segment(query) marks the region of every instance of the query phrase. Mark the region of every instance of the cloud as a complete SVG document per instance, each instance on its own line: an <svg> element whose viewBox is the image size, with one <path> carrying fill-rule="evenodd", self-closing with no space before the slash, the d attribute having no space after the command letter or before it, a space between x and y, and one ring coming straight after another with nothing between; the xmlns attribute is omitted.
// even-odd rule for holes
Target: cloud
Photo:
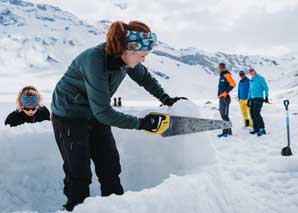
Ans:
<svg viewBox="0 0 298 213"><path fill-rule="evenodd" d="M223 32L221 33L223 41L227 44L233 44L235 51L240 51L245 53L245 51L260 53L260 51L265 52L262 54L277 55L283 54L289 51L295 51L298 43L298 30L297 26L298 18L298 7L297 5L293 8L289 8L270 13L263 8L255 8L250 10L245 14L238 18L227 32Z"/></svg>
<svg viewBox="0 0 298 213"><path fill-rule="evenodd" d="M298 47L298 28L296 27L298 20L298 0L252 0L248 1L244 0L163 0L151 2L147 0L80 0L31 0L34 2L39 2L52 4L67 10L92 23L101 19L130 21L128 20L141 20L149 24L154 31L157 32L160 39L176 47L194 46L201 49L212 51L218 51L239 52L247 54L262 54L279 55L293 50ZM119 3L125 3L128 9L122 10L118 7Z"/></svg>

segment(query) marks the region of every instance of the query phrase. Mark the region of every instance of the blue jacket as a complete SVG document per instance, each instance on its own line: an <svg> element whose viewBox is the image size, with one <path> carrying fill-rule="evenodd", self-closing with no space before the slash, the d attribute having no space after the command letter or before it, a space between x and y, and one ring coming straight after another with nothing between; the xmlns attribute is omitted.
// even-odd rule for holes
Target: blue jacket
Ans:
<svg viewBox="0 0 298 213"><path fill-rule="evenodd" d="M248 99L260 98L264 98L264 94L265 92L265 97L268 97L269 93L269 89L267 84L265 80L261 75L257 74L256 74L252 80L250 82L250 87L248 97Z"/></svg>
<svg viewBox="0 0 298 213"><path fill-rule="evenodd" d="M218 97L226 97L229 93L236 85L236 84L230 72L226 70L227 71L225 71L221 73L220 72L220 76L218 88Z"/></svg>
<svg viewBox="0 0 298 213"><path fill-rule="evenodd" d="M240 80L238 86L238 98L241 100L247 100L248 98L249 89L250 85L250 81L246 76L245 78Z"/></svg>

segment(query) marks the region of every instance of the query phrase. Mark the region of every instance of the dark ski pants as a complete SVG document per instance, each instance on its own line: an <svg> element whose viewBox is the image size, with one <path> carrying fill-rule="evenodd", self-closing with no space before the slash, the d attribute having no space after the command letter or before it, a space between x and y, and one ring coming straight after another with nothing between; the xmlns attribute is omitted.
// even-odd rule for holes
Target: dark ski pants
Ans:
<svg viewBox="0 0 298 213"><path fill-rule="evenodd" d="M124 193L119 176L121 169L118 150L117 150L114 138L111 131L111 127L102 124L94 120L90 121L83 119L64 118L56 115L52 115L52 120L54 131L56 141L63 160L63 169L65 174L64 183L64 193L68 199L70 201L76 204L82 203L86 197L90 196L89 186L91 183L91 179L92 175L90 165L92 159L95 166L95 171L101 186L101 192L102 196L108 196L112 194L120 195Z"/></svg>
<svg viewBox="0 0 298 213"><path fill-rule="evenodd" d="M252 99L250 103L250 111L253 122L254 129L255 131L259 131L260 129L264 129L265 127L263 119L261 115L261 111L263 106L263 99L261 98L254 98L256 99Z"/></svg>
<svg viewBox="0 0 298 213"><path fill-rule="evenodd" d="M219 108L220 114L223 120L226 121L230 121L229 116L229 108L231 101L231 100L230 96L225 97L227 98L223 97L220 97L219 102ZM232 133L232 132L231 128L227 128L229 129L223 129L223 133Z"/></svg>

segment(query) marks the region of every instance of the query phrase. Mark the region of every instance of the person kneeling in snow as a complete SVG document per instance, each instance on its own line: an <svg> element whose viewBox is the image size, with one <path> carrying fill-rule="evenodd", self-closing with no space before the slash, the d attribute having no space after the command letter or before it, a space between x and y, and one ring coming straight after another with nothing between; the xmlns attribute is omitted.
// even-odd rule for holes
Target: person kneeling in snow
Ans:
<svg viewBox="0 0 298 213"><path fill-rule="evenodd" d="M41 100L41 96L37 89L35 87L31 86L25 86L19 93L17 99L17 110L14 111L8 115L5 121L5 125L8 125L12 127L20 125L26 123L30 123L41 122L46 120L50 120L50 113L49 111L46 107L42 105Z"/></svg>
<svg viewBox="0 0 298 213"><path fill-rule="evenodd" d="M65 175L64 182L64 193L67 197L67 201L63 208L71 212L75 206L83 202L85 198L90 196L89 186L91 182L91 176L90 159L94 162L96 174L101 185L101 196L108 196L112 194L122 195L124 191L119 178L121 170L119 155L113 135L111 131L111 126L127 129L148 130L156 130L158 123L158 116L150 115L140 118L116 111L111 106L111 98L127 74L128 76L138 84L158 99L165 105L171 106L180 98L171 98L151 75L142 63L152 49L156 42L156 35L150 31L149 27L143 23L134 20L128 24L118 21L111 24L107 34L106 42L86 50L75 58L62 78L57 84L53 94L52 107L52 120L56 141L64 162L63 167Z"/></svg>

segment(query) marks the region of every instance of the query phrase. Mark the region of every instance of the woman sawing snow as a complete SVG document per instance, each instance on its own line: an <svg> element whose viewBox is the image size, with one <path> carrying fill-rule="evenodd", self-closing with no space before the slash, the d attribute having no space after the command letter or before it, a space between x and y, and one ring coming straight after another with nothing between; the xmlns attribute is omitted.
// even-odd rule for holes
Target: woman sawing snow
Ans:
<svg viewBox="0 0 298 213"><path fill-rule="evenodd" d="M127 75L138 84L164 104L170 106L174 104L179 98L171 98L160 85L157 80L153 78L142 63L155 45L156 41L156 36L147 25L138 21L132 21L128 24L119 21L112 23L107 33L106 42L84 51L75 58L64 75L57 84L52 98L52 121L57 144L64 162L63 167L65 175L64 182L64 193L67 199L64 209L71 211L78 204L83 202L86 197L90 196L89 186L91 182L90 160L94 162L96 174L101 185L102 196L108 196L112 194L120 195L124 193L119 176L121 169L117 147L111 131L111 126L127 129L150 130L156 129L159 116L148 115L143 118L139 118L116 111L110 106L111 98L125 77Z"/></svg>

